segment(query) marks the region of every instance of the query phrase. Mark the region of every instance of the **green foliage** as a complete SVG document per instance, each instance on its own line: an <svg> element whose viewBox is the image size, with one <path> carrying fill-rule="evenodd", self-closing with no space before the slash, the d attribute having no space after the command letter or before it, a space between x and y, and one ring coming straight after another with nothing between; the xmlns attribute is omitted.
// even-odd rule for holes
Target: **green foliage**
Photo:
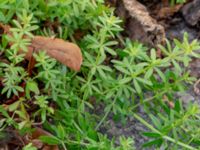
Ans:
<svg viewBox="0 0 200 150"><path fill-rule="evenodd" d="M32 143L27 144L29 145L24 146L22 150L37 150L37 148L33 146L32 147Z"/></svg>
<svg viewBox="0 0 200 150"><path fill-rule="evenodd" d="M11 97L11 94L14 94L18 96L18 92L23 92L24 90L23 88L19 86L19 83L22 82L23 78L26 76L26 72L25 72L24 68L17 66L16 67L12 64L9 64L1 63L1 67L2 71L5 71L5 73L2 77L4 78L2 82L5 85L1 92L1 94L2 94L6 93L7 97L7 98Z"/></svg>
<svg viewBox="0 0 200 150"><path fill-rule="evenodd" d="M170 0L171 5L180 4L185 3L187 1L185 0Z"/></svg>
<svg viewBox="0 0 200 150"><path fill-rule="evenodd" d="M129 138L126 139L126 138L122 136L123 137L120 137L119 141L120 139L120 143L122 147L119 149L124 150L135 150L137 149L133 146L134 142L133 139L129 137Z"/></svg>
<svg viewBox="0 0 200 150"><path fill-rule="evenodd" d="M189 43L187 33L184 34L183 41L174 40L173 47L168 40L165 46L159 46L162 52L163 57L158 57L156 53L156 49L149 49L141 43L127 39L125 41L117 39L123 29L121 28L122 20L115 16L112 8L105 6L103 0L49 0L47 4L45 0L21 0L15 1L5 0L0 2L0 20L5 23L9 23L14 26L11 30L13 36L3 35L1 46L1 55L6 61L0 62L0 84L4 88L0 89L0 94L5 100L15 98L15 101L5 109L0 105L1 118L0 127L2 130L10 126L23 133L30 132L33 125L42 125L42 127L52 133L52 136L43 136L39 138L45 143L52 144L57 144L63 149L73 149L126 150L134 150L134 139L130 137L125 138L123 135L117 139L113 138L109 139L106 134L102 134L99 130L111 112L116 118L121 119L126 123L126 116L133 114L135 118L142 122L146 126L153 130L143 134L154 140L144 145L148 146L155 145L159 147L163 146L168 147L177 142L175 146L176 149L188 148L190 144L198 143L199 133L198 125L199 119L198 108L192 105L182 109L181 105L176 103L176 107L171 109L162 103L163 95L167 95L173 102L175 92L187 89L185 85L193 82L194 78L190 77L186 69L193 57L199 58L199 54L195 52L200 48L199 42L195 40ZM80 46L82 51L84 60L80 72L74 72L65 66L61 65L43 51L33 55L36 61L32 75L27 72L26 60L24 60L24 56L30 43L33 34L39 34L49 36L56 36L60 38L74 41ZM135 111L138 106L143 107L150 115L152 121L152 125L146 122L136 115ZM104 104L102 116L97 116L94 112L98 104ZM83 38L76 38L75 33L84 32ZM46 27L42 26L45 22L58 25ZM24 149L34 149L30 143ZM151 93L152 97L148 97L146 93ZM166 113L160 113L161 107ZM12 43L12 46L8 47L8 43ZM195 145L194 148L199 148L199 145ZM118 139L119 145L115 144ZM18 50L22 50L21 54Z"/></svg>
<svg viewBox="0 0 200 150"><path fill-rule="evenodd" d="M156 115L152 114L148 115L151 119L153 126L147 125L151 130L153 132L144 132L143 135L150 138L154 139L148 142L143 145L145 147L153 146L158 147L162 147L166 149L172 148L173 149L179 149L179 146L181 146L188 149L195 149L194 147L190 146L190 144L199 148L199 129L198 131L199 125L199 106L196 104L192 104L190 103L188 107L184 108L181 101L177 100L173 109L169 108L164 102L161 106L156 106L155 110L157 114ZM164 110L164 112L160 113L160 110ZM141 122L144 120L140 120Z"/></svg>

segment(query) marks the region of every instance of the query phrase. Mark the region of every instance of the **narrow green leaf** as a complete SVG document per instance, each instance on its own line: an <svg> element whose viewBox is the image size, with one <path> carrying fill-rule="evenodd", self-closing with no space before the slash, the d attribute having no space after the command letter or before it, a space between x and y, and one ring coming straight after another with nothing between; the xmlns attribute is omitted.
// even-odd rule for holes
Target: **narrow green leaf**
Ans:
<svg viewBox="0 0 200 150"><path fill-rule="evenodd" d="M59 139L53 136L40 136L40 138L39 138L41 141L50 145L57 145L61 143Z"/></svg>
<svg viewBox="0 0 200 150"><path fill-rule="evenodd" d="M143 132L142 134L145 136L150 137L155 137L153 138L161 137L161 135L157 133L153 132Z"/></svg>
<svg viewBox="0 0 200 150"><path fill-rule="evenodd" d="M144 144L143 143L143 147L149 147L154 145L159 147L163 142L163 140L161 139L155 139L157 140L153 140L148 142Z"/></svg>
<svg viewBox="0 0 200 150"><path fill-rule="evenodd" d="M133 81L136 91L140 94L141 93L141 89L139 84L138 83L136 79L133 80Z"/></svg>

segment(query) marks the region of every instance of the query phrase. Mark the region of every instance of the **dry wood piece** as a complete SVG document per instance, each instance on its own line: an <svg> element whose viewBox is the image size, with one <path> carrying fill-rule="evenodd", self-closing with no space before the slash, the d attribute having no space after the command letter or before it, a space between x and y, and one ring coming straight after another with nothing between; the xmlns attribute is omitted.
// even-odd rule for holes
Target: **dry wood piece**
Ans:
<svg viewBox="0 0 200 150"><path fill-rule="evenodd" d="M147 35L146 35L148 39L148 42L153 45L156 45L161 43L164 42L165 36L164 28L160 25L150 16L148 11L147 10L145 6L144 6L140 3L135 0L123 0L125 8L127 9L131 17L135 18L137 21L142 27L144 31Z"/></svg>
<svg viewBox="0 0 200 150"><path fill-rule="evenodd" d="M68 42L65 41L61 39L55 38L51 38L39 36L34 36L34 37L31 42L31 44L28 48L28 51L25 58L29 60L30 61L32 57L33 52L38 52L42 50L46 51L46 52L50 57L54 58L58 61L72 69L76 71L80 70L80 69L82 62L82 56L80 48L75 44ZM10 27L6 25L0 24L0 29L4 31L3 32L4 34L8 34L9 36L13 36L12 35L9 30L10 28ZM12 43L9 44L12 45Z"/></svg>
<svg viewBox="0 0 200 150"><path fill-rule="evenodd" d="M131 17L130 22L128 25L128 30L130 30L130 36L132 39L136 39L149 44L155 46L158 44L163 43L165 40L165 34L164 27L157 23L155 19L152 18L144 5L135 0L123 0L123 3L125 8L128 12L130 16ZM139 31L136 31L137 30Z"/></svg>

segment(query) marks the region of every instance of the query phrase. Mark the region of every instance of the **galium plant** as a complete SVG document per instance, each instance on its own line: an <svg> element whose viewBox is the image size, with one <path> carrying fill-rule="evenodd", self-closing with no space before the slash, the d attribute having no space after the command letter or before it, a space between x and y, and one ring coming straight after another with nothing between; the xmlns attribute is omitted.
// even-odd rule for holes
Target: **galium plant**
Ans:
<svg viewBox="0 0 200 150"><path fill-rule="evenodd" d="M143 135L154 139L142 145L145 147L148 147L153 145L158 148L160 147L168 149L170 147L173 149L179 149L180 146L185 149L198 149L199 147L199 132L197 128L200 128L198 127L199 117L199 106L196 104L192 104L190 103L187 109L184 108L181 101L177 100L173 109L170 109L166 104L162 104L160 108L160 110L164 110L163 114L159 112L158 113L159 109L156 110L157 115L150 114L151 122L152 120L152 125L151 125L141 118L137 116L140 121L147 125L147 127L152 131L150 132L144 132ZM188 133L189 131L191 136L188 136ZM190 144L192 145L194 146L190 146ZM196 146L197 148L193 147Z"/></svg>
<svg viewBox="0 0 200 150"><path fill-rule="evenodd" d="M190 43L186 32L182 41L174 40L173 47L168 40L166 46L158 46L162 52L162 57L158 57L156 53L157 49L151 49L138 42L120 38L122 20L114 15L114 10L104 5L104 1L100 0L87 0L61 1L63 0L50 1L46 4L45 0L35 1L31 0L19 1L8 1L0 2L0 19L5 23L11 23L15 26L11 30L13 36L3 35L1 46L1 56L7 60L6 62L0 62L0 80L2 84L1 96L5 99L13 98L16 95L17 100L6 108L0 106L1 116L2 120L0 126L2 130L9 126L13 127L17 130L24 133L32 130L30 128L40 125L54 135L50 136L42 136L40 139L45 143L58 145L63 149L96 149L135 150L133 137L126 137L122 136L118 139L120 144L116 145L115 138L111 139L99 132L110 114L126 123L126 117L133 117L137 119L152 131L143 134L149 137L153 137L154 141L144 145L147 146L168 147L175 143L177 148L199 148L198 144L190 146L198 139L198 135L192 130L198 131L198 125L194 123L192 127L188 126L188 122L199 122L198 110L196 106L181 107L179 103L174 101L176 107L172 109L163 104L163 95L166 95L172 102L175 92L186 89L185 84L192 83L194 80L185 69L193 57L199 58L199 54L195 51L200 48L199 42L195 40ZM36 61L32 75L28 74L25 65L24 54L19 52L19 50L26 51L33 34L39 34L49 36L55 36L75 42L81 47L84 59L81 71L77 73L60 64L48 56L42 50L38 53L33 55ZM151 114L152 124L143 120L137 113L137 108L139 106L144 108L147 113ZM104 109L100 116L90 113L96 111L97 104L104 104ZM79 39L73 35L78 32L84 32L83 36ZM160 111L161 107L166 110L165 114L154 113ZM49 22L50 26L45 27L41 26L44 21ZM30 113L30 106L36 106L37 109ZM24 149L34 148L30 142ZM183 136L182 133L187 133L187 137ZM8 43L13 43L10 48ZM23 36L29 36L25 40ZM13 19L16 14L18 17ZM146 95L150 92L151 96Z"/></svg>
<svg viewBox="0 0 200 150"><path fill-rule="evenodd" d="M170 0L171 5L179 4L184 3L187 1L185 0Z"/></svg>

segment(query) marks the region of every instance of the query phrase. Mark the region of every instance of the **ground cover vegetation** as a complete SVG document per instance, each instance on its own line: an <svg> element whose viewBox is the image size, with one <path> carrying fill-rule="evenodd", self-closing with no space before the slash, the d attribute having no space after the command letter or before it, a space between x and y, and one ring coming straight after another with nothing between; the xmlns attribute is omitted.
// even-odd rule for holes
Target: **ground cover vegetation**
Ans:
<svg viewBox="0 0 200 150"><path fill-rule="evenodd" d="M141 43L121 36L123 29L123 21L114 15L114 9L104 4L104 0L50 0L47 2L44 0L0 0L0 22L10 26L10 34L2 33L0 47L0 118L0 137L5 145L8 131L18 133L20 137L31 134L37 127L49 133L38 137L39 140L50 145L57 145L60 149L71 150L83 149L94 150L132 150L137 149L134 145L134 138L122 136L117 140L114 136L111 140L105 133L99 131L111 114L116 121L122 121L125 125L127 117L132 117L140 122L147 127L148 131L140 133L149 138L149 142L144 143L144 148L173 149L200 149L200 123L199 108L198 104L191 103L186 106L180 100L175 97L175 93L179 91L186 91L189 84L193 84L195 80L186 69L192 58L200 58L197 52L200 48L200 43L196 40L189 42L187 33L184 34L183 40L166 41L166 44L160 45L156 48L149 48ZM36 64L30 69L30 61L25 59L24 53L19 53L19 51L27 52L28 48L34 35L39 35L49 37L56 37L76 43L80 47L83 57L83 62L80 71L74 71L68 67L60 63L48 55L43 50L33 54ZM41 146L30 138L29 142L17 145L25 150L35 150ZM144 120L137 112L138 107L142 107L149 117L149 120ZM95 113L99 104L102 110L99 114ZM161 50L161 56L157 56L157 49ZM172 3L177 3L185 1L177 1Z"/></svg>

